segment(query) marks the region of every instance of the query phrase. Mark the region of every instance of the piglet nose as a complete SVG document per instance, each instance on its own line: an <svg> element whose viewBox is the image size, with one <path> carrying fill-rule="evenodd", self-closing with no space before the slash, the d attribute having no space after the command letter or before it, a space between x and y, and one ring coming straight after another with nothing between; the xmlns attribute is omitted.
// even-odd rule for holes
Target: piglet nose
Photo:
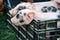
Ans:
<svg viewBox="0 0 60 40"><path fill-rule="evenodd" d="M21 23L25 21L24 20L20 20Z"/></svg>
<svg viewBox="0 0 60 40"><path fill-rule="evenodd" d="M17 23L12 17L11 22L15 24Z"/></svg>

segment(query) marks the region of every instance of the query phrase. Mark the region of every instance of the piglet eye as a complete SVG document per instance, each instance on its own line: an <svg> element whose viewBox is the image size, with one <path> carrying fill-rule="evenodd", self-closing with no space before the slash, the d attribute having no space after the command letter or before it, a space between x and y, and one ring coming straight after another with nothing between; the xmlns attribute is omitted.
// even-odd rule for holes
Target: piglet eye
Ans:
<svg viewBox="0 0 60 40"><path fill-rule="evenodd" d="M19 10L26 9L25 5L24 7L22 6L21 6L17 9Z"/></svg>
<svg viewBox="0 0 60 40"><path fill-rule="evenodd" d="M23 8L24 9L26 9L25 5Z"/></svg>
<svg viewBox="0 0 60 40"><path fill-rule="evenodd" d="M27 13L24 13L24 17L26 14Z"/></svg>
<svg viewBox="0 0 60 40"><path fill-rule="evenodd" d="M22 10L20 8L17 10Z"/></svg>
<svg viewBox="0 0 60 40"><path fill-rule="evenodd" d="M19 18L19 14L17 14L16 16L17 20Z"/></svg>
<svg viewBox="0 0 60 40"><path fill-rule="evenodd" d="M20 14L22 14L21 11Z"/></svg>
<svg viewBox="0 0 60 40"><path fill-rule="evenodd" d="M20 10L22 9L22 6L21 6L17 9Z"/></svg>

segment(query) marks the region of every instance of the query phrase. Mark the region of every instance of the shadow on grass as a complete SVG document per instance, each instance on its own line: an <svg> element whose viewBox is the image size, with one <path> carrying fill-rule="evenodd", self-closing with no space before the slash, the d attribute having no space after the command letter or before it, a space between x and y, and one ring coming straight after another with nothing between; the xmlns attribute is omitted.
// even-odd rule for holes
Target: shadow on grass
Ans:
<svg viewBox="0 0 60 40"><path fill-rule="evenodd" d="M7 26L10 26L5 23L6 19L6 15L1 15L0 18L0 40L17 40L16 35L15 37L15 33L12 29L8 29Z"/></svg>

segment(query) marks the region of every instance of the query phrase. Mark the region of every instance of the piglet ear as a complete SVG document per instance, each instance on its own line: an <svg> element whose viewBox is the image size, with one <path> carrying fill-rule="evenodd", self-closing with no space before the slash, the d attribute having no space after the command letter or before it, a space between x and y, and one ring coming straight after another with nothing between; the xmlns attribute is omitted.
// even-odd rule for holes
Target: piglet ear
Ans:
<svg viewBox="0 0 60 40"><path fill-rule="evenodd" d="M35 13L33 12L29 12L27 16L29 17L27 18L33 19L35 15Z"/></svg>
<svg viewBox="0 0 60 40"><path fill-rule="evenodd" d="M29 12L27 15L25 22L25 24L30 24L33 19L34 19L35 13L33 12Z"/></svg>
<svg viewBox="0 0 60 40"><path fill-rule="evenodd" d="M12 16L14 16L16 15L16 10L14 8L10 10L9 11Z"/></svg>

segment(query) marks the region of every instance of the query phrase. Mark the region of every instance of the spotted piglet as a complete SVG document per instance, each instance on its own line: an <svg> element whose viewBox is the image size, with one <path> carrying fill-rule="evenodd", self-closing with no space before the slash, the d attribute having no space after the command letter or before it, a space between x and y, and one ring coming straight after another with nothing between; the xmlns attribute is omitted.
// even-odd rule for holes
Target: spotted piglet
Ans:
<svg viewBox="0 0 60 40"><path fill-rule="evenodd" d="M23 2L21 3L20 3L14 8L9 11L12 16L15 16L19 10L26 9L33 9L34 7L34 5L32 3L28 2Z"/></svg>
<svg viewBox="0 0 60 40"><path fill-rule="evenodd" d="M48 12L49 13L38 12L34 10L28 9L22 9L24 10L20 10L12 19L11 17L11 22L16 25L18 26L23 25L27 25L31 23L33 19L37 21L40 20L40 21L44 21L51 20L60 19L60 13Z"/></svg>
<svg viewBox="0 0 60 40"><path fill-rule="evenodd" d="M20 10L12 19L11 17L11 22L16 25L18 26L22 25L26 25L30 23L33 19L35 14L33 10L29 9L22 9L24 10Z"/></svg>

